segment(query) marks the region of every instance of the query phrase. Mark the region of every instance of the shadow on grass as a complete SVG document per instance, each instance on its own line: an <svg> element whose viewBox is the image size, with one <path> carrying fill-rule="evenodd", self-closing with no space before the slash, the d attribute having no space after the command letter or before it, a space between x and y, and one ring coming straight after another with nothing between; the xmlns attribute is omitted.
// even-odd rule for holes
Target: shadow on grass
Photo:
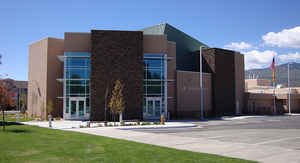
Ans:
<svg viewBox="0 0 300 163"><path fill-rule="evenodd" d="M0 131L4 131L2 129L3 124L5 123L5 130L4 132L20 133L28 133L32 131L21 129L10 129L9 126L14 126L23 125L23 124L15 122L5 122L3 123L1 120L0 125Z"/></svg>
<svg viewBox="0 0 300 163"><path fill-rule="evenodd" d="M32 131L21 129L11 129L13 130L7 129L9 130L5 130L8 132L19 133L28 133Z"/></svg>
<svg viewBox="0 0 300 163"><path fill-rule="evenodd" d="M16 122L4 122L4 124L2 120L0 123L0 126L4 126L2 125L5 124L5 126L18 125L23 125L23 124Z"/></svg>

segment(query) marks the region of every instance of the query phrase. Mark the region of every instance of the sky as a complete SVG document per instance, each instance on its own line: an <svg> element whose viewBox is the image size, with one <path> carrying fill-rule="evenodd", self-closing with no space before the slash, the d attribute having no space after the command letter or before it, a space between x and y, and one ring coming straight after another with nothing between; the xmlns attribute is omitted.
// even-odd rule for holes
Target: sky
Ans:
<svg viewBox="0 0 300 163"><path fill-rule="evenodd" d="M245 69L260 68L264 68L270 66L273 56L275 56L277 64L292 62L300 62L300 23L299 19L300 7L300 0L194 0L186 1L164 0L150 0L146 1L140 0L72 0L1 0L0 5L0 53L2 56L0 68L0 77L7 77L19 80L28 80L28 49L30 44L46 37L51 37L64 38L64 32L88 32L92 29L129 30L138 30L142 28L166 22L179 29L202 42L211 47L224 48L238 51L245 55Z"/></svg>

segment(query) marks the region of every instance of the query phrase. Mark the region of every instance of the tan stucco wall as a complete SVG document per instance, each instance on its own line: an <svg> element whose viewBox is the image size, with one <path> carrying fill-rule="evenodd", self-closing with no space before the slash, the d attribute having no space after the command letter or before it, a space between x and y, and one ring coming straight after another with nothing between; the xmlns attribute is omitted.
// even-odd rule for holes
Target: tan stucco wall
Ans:
<svg viewBox="0 0 300 163"><path fill-rule="evenodd" d="M170 114L170 118L174 118L176 110L177 110L177 105L176 82L176 43L174 42L168 42L168 45L167 54L170 59L168 59L167 64L167 74L168 84L167 88L168 96L168 111Z"/></svg>
<svg viewBox="0 0 300 163"><path fill-rule="evenodd" d="M47 60L48 38L45 38L45 39L38 41L34 43L29 46L29 60L28 81L28 108L27 112L30 117L37 117L35 116L41 117L44 111L40 108L45 108L46 106L46 93L47 65Z"/></svg>
<svg viewBox="0 0 300 163"><path fill-rule="evenodd" d="M37 117L46 118L46 106L49 101L47 100L52 99L56 100L56 97L59 96L59 90L63 90L62 89L59 84L56 80L57 77L61 77L62 73L62 64L58 60L56 56L63 54L63 39L48 38L32 43L29 47L29 59L28 82L28 108L27 112L29 116L33 117ZM53 101L54 105L56 111L56 101Z"/></svg>
<svg viewBox="0 0 300 163"><path fill-rule="evenodd" d="M168 43L167 36L165 35L143 35L143 48L144 53L162 53L167 54L168 50Z"/></svg>
<svg viewBox="0 0 300 163"><path fill-rule="evenodd" d="M200 74L201 73L197 72L177 71L177 104L178 118L200 118L200 85L199 80L200 82ZM211 74L207 73L203 73L203 79L204 105L203 103L204 109L204 115L206 116L210 116L212 111L212 95Z"/></svg>
<svg viewBox="0 0 300 163"><path fill-rule="evenodd" d="M64 39L64 51L67 52L90 52L91 50L91 33L87 33L71 32L65 32Z"/></svg>
<svg viewBox="0 0 300 163"><path fill-rule="evenodd" d="M239 53L235 53L235 62L234 60L235 66L235 88L236 110L236 114L241 114L244 106L244 94L245 90L244 67L244 55L243 55Z"/></svg>
<svg viewBox="0 0 300 163"><path fill-rule="evenodd" d="M247 104L246 113L251 114L271 114L273 113L274 103L274 97L272 93L245 93L246 101ZM281 111L283 111L288 114L288 95L286 94L276 94L276 104L277 110L284 109ZM298 94L291 94L291 100L290 98L291 108L291 112L294 113L299 113L300 111L300 95ZM277 113L278 115L278 110Z"/></svg>
<svg viewBox="0 0 300 163"><path fill-rule="evenodd" d="M61 99L56 98L58 97L62 97L63 95L63 82L59 82L55 79L62 78L63 78L63 62L60 61L57 56L59 55L63 55L64 53L64 40L62 39L49 39L48 42L48 57L47 61L48 65L47 70L47 104L50 100L53 102L55 109L54 107L53 113L52 113L54 117L61 117L63 114L63 100Z"/></svg>
<svg viewBox="0 0 300 163"><path fill-rule="evenodd" d="M245 111L246 113L251 114L272 114L274 106L273 95L271 94L263 94L251 93L247 93L245 94L247 101L247 108Z"/></svg>
<svg viewBox="0 0 300 163"><path fill-rule="evenodd" d="M167 62L167 81L168 79L167 92L168 99L167 103L168 113L170 113L170 118L174 117L174 113L176 110L176 43L174 42L169 42L166 35L144 35L143 38L143 49L144 53L161 54L167 54L168 59Z"/></svg>
<svg viewBox="0 0 300 163"><path fill-rule="evenodd" d="M271 80L263 79L246 79L245 81L246 89L249 89L258 87L262 86L263 87L267 87L271 86L271 82L272 84Z"/></svg>

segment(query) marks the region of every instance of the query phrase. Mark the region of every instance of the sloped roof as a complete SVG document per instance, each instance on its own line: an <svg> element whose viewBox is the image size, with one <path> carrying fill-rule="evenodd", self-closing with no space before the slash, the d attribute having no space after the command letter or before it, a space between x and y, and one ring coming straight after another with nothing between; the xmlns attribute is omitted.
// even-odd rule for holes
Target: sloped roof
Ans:
<svg viewBox="0 0 300 163"><path fill-rule="evenodd" d="M160 24L149 27L140 30L145 34L154 35L167 35L168 42L169 41L176 42L176 69L178 70L191 71L197 71L197 65L195 61L195 56L194 56L190 54L200 49L200 46L204 46L208 47L205 44L190 36L176 28L167 23L163 23L161 24Z"/></svg>
<svg viewBox="0 0 300 163"><path fill-rule="evenodd" d="M140 30L144 32L144 34L155 35L179 35L186 38L187 39L191 41L194 41L201 45L206 46L205 44L194 38L189 35L188 35L182 31L181 31L178 29L167 23L163 23L161 24L160 24L148 27L142 29ZM175 41L173 40L168 40L171 41Z"/></svg>

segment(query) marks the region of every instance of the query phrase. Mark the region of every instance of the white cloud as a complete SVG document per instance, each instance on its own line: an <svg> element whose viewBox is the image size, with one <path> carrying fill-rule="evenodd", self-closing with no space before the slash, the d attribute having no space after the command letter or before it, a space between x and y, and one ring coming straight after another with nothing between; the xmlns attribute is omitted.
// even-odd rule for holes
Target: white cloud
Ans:
<svg viewBox="0 0 300 163"><path fill-rule="evenodd" d="M262 36L262 40L263 39L265 44L273 46L275 46L283 48L300 48L300 26L297 26L297 27L289 29L285 29L280 32L276 33L272 32L267 33L267 34Z"/></svg>
<svg viewBox="0 0 300 163"><path fill-rule="evenodd" d="M271 65L271 64L274 54L276 57L277 53L277 52L269 50L263 51L254 50L247 52L243 52L243 53L245 57L245 69L253 69L267 67L265 66Z"/></svg>
<svg viewBox="0 0 300 163"><path fill-rule="evenodd" d="M248 49L252 48L252 45L244 42L239 42L241 43L237 42L233 42L229 44L224 46L224 48L234 50L241 50Z"/></svg>
<svg viewBox="0 0 300 163"><path fill-rule="evenodd" d="M299 52L284 54L279 54L275 51L270 50L262 51L253 50L248 52L243 52L245 60L245 68L246 70L251 69L255 69L268 67L271 65L273 57L275 56L275 62L276 64L280 64L290 62L295 62L295 61L299 62L300 60L300 54Z"/></svg>

